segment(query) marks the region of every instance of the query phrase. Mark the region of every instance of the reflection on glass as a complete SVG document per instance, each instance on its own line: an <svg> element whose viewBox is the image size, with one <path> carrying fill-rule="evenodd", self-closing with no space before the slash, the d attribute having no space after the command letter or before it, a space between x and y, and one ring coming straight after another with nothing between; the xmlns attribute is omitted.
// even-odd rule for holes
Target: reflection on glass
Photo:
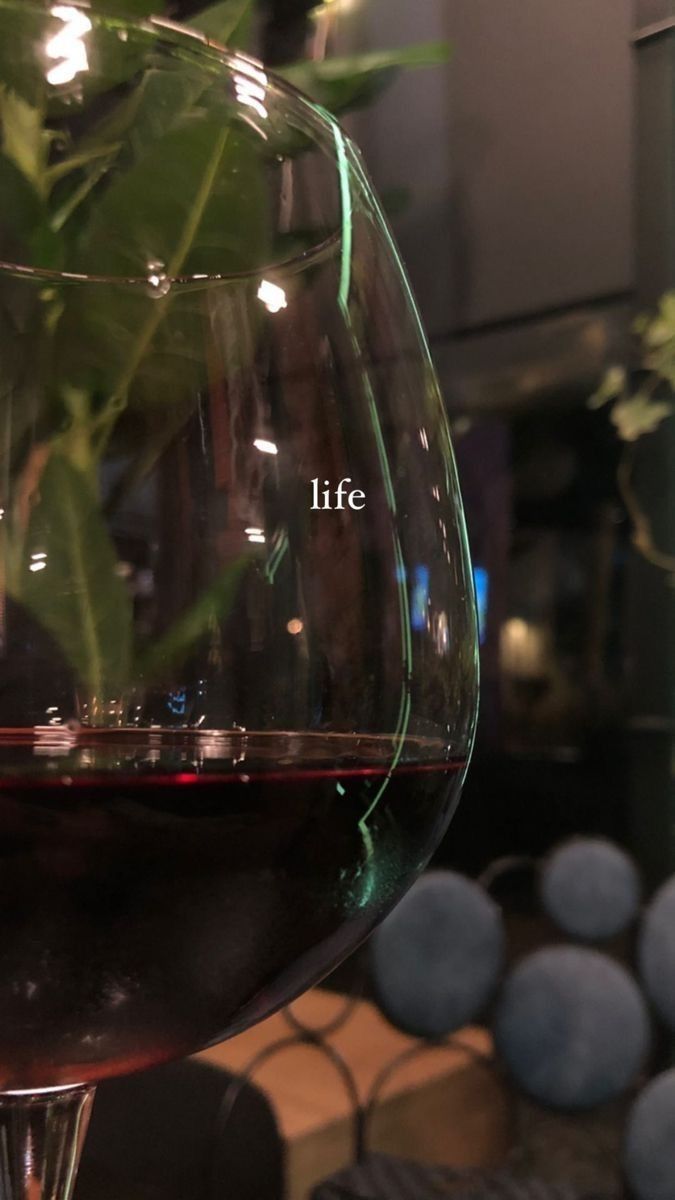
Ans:
<svg viewBox="0 0 675 1200"><path fill-rule="evenodd" d="M274 313L278 312L287 307L287 302L286 295L283 289L268 280L263 280L260 285L257 293L258 297L265 305L269 312Z"/></svg>
<svg viewBox="0 0 675 1200"><path fill-rule="evenodd" d="M89 64L84 36L92 30L92 24L88 17L79 9L70 6L56 5L51 10L51 14L63 22L63 28L49 39L44 47L47 58L59 61L46 74L47 82L55 86L71 82L77 74L89 70Z"/></svg>

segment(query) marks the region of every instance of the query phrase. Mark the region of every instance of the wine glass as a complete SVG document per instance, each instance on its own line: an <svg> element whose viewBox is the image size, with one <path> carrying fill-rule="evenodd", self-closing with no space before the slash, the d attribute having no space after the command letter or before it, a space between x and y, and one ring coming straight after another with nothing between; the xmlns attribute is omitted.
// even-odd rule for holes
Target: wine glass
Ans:
<svg viewBox="0 0 675 1200"><path fill-rule="evenodd" d="M406 277L357 151L333 118L250 59L160 22L131 23L76 6L0 0L0 1089L2 1194L68 1200L95 1082L175 1058L237 1033L289 1001L355 948L422 870L450 821L470 753L476 708L477 664L472 582L452 451L438 387Z"/></svg>

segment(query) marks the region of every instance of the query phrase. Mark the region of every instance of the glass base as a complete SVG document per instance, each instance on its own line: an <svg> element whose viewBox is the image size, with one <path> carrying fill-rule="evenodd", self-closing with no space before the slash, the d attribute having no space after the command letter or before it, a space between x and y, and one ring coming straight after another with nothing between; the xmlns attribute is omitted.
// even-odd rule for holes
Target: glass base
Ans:
<svg viewBox="0 0 675 1200"><path fill-rule="evenodd" d="M0 1200L70 1200L72 1193L89 1120L95 1088L85 1085L75 1085L70 1087L0 1093Z"/></svg>

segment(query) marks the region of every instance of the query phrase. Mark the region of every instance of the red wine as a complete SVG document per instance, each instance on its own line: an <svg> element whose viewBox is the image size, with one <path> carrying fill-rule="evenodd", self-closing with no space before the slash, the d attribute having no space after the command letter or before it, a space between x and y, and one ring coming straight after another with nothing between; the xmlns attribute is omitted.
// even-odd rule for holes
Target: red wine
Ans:
<svg viewBox="0 0 675 1200"><path fill-rule="evenodd" d="M392 738L281 734L195 734L122 731L91 733L43 730L0 734L0 1090L92 1081L177 1057L233 1034L265 1016L321 977L361 941L426 863L448 819L463 776L463 762L449 759L440 740L410 738L398 746Z"/></svg>

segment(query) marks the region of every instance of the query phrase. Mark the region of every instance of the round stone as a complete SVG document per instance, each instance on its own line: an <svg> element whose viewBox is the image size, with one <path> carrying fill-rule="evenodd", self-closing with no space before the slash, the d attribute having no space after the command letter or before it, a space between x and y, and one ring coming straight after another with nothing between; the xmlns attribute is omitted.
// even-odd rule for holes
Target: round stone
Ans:
<svg viewBox="0 0 675 1200"><path fill-rule="evenodd" d="M645 912L638 940L638 960L640 972L648 995L661 1016L671 1029L675 1029L675 876L660 888Z"/></svg>
<svg viewBox="0 0 675 1200"><path fill-rule="evenodd" d="M627 1178L636 1200L672 1200L675 1195L675 1070L671 1070L653 1079L642 1092L633 1106L628 1119L624 1145L624 1165Z"/></svg>
<svg viewBox="0 0 675 1200"><path fill-rule="evenodd" d="M646 1004L636 984L627 971L605 955L588 948L561 946L542 949L524 959L507 978L499 1000L494 1023L495 1044L516 1084L533 1099L550 1108L569 1111L590 1109L624 1093L640 1072L649 1049L650 1031Z"/></svg>
<svg viewBox="0 0 675 1200"><path fill-rule="evenodd" d="M605 940L625 930L637 916L640 900L640 880L635 864L620 847L604 839L578 839L562 845L550 855L543 868L540 879L540 894L544 908L559 928L572 937L591 942Z"/></svg>
<svg viewBox="0 0 675 1200"><path fill-rule="evenodd" d="M377 1000L386 1017L402 1031L425 1039L437 1039L454 1031L479 1017L495 990L503 964L505 939L501 911L482 888L467 878L451 871L432 871L422 876L375 933L370 944L371 974Z"/></svg>

